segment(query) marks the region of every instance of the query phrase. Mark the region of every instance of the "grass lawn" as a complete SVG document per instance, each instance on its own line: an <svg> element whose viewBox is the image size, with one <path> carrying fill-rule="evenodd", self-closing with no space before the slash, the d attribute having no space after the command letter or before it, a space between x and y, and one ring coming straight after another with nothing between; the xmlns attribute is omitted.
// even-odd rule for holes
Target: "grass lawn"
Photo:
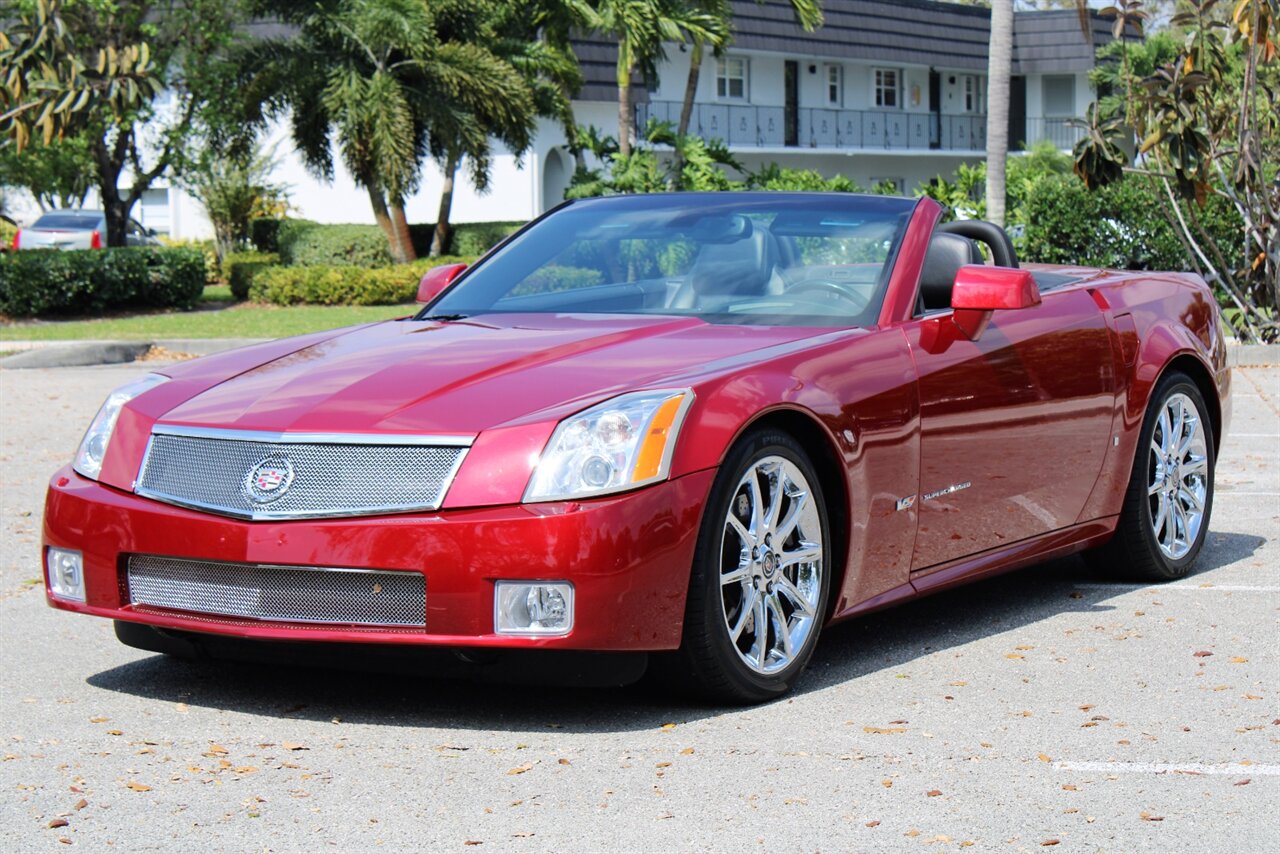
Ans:
<svg viewBox="0 0 1280 854"><path fill-rule="evenodd" d="M170 312L115 316L97 319L57 321L24 321L0 325L0 341L43 340L144 340L176 338L277 338L402 316L414 312L418 306L411 304L396 306L306 306L286 307L252 304L233 304L229 290L225 285L206 286L200 309L189 312Z"/></svg>

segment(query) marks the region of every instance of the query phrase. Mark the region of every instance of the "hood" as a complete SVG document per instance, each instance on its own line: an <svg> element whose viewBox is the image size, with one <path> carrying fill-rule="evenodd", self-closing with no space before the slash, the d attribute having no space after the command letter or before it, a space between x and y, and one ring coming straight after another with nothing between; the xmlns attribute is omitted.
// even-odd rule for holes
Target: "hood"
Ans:
<svg viewBox="0 0 1280 854"><path fill-rule="evenodd" d="M812 328L719 326L693 318L519 314L444 323L404 320L365 326L315 343L237 374L206 389L168 411L160 420L167 424L281 432L474 434L505 424L562 417L595 401L628 390L668 384L690 385L689 377L705 372L717 362L815 335Z"/></svg>

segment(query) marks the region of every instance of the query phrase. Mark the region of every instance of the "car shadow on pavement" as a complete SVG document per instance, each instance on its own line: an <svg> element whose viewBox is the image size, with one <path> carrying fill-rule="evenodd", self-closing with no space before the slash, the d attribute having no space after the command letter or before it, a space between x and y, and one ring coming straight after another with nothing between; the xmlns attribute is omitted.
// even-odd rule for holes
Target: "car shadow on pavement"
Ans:
<svg viewBox="0 0 1280 854"><path fill-rule="evenodd" d="M278 718L411 727L542 732L552 728L569 733L636 731L734 713L735 709L694 703L671 694L650 678L622 688L586 688L441 679L429 672L408 671L389 677L383 673L325 667L218 661L193 662L153 655L87 677L94 688L151 699ZM879 671L899 668L917 658L1066 613L1104 614L1115 609L1107 600L1135 588L1121 583L1113 588L1076 557L1044 563L838 624L825 630L809 669L792 698L846 684ZM1247 534L1211 532L1192 579L1248 557L1267 541Z"/></svg>

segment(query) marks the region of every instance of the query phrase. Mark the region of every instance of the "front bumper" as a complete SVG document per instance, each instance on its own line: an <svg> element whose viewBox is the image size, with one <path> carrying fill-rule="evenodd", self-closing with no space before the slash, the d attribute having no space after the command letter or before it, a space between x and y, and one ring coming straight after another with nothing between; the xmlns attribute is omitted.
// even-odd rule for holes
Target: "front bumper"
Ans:
<svg viewBox="0 0 1280 854"><path fill-rule="evenodd" d="M67 466L53 477L46 498L43 546L79 550L84 556L85 602L66 601L45 592L52 607L129 622L216 635L276 641L318 641L462 647L500 647L651 651L678 647L690 571L701 512L714 472L703 471L626 494L580 502L495 507L367 518L273 522L247 522L183 509L133 495L78 476ZM374 569L422 573L426 580L425 628L324 625L261 621L131 605L125 568L131 553L253 564ZM571 633L561 637L523 637L494 634L494 586L501 579L569 580L575 587L575 621Z"/></svg>

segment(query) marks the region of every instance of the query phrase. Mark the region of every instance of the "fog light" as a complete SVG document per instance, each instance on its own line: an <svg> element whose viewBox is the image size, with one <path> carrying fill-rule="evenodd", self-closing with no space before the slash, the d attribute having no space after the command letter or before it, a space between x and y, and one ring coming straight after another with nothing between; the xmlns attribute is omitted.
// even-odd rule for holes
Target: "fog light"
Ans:
<svg viewBox="0 0 1280 854"><path fill-rule="evenodd" d="M572 629L574 620L573 586L567 582L525 582L497 581L495 596L495 632L501 634L538 635L566 635Z"/></svg>
<svg viewBox="0 0 1280 854"><path fill-rule="evenodd" d="M54 596L64 599L85 602L85 597L82 554L77 551L49 548L47 552L47 572L50 589Z"/></svg>

